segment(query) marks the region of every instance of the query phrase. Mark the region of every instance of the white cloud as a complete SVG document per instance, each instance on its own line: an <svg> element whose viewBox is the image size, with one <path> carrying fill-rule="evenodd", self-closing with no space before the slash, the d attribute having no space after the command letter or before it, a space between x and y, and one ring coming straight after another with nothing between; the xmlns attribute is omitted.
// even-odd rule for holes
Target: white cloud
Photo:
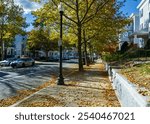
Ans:
<svg viewBox="0 0 150 124"><path fill-rule="evenodd" d="M14 0L15 4L16 4L23 7L25 14L27 14L31 12L32 11L34 11L40 8L41 6L42 8L42 4L37 4L39 3L32 2L28 0Z"/></svg>

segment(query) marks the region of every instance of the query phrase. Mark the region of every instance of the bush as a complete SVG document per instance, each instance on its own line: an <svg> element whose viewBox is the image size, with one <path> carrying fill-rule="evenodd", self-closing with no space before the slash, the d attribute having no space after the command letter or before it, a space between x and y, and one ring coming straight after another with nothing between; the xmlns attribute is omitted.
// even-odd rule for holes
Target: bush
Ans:
<svg viewBox="0 0 150 124"><path fill-rule="evenodd" d="M121 58L121 54L116 52L117 53L112 53L106 52L102 54L102 59L106 61L107 62L117 61Z"/></svg>
<svg viewBox="0 0 150 124"><path fill-rule="evenodd" d="M136 58L145 57L150 57L150 50L140 49L130 48L132 49L130 49L127 51L123 53L121 51L119 52L120 51L113 53L107 52L103 52L102 55L102 59L106 61L107 62L111 62L115 61L122 60L124 61L125 59L125 61L128 60Z"/></svg>

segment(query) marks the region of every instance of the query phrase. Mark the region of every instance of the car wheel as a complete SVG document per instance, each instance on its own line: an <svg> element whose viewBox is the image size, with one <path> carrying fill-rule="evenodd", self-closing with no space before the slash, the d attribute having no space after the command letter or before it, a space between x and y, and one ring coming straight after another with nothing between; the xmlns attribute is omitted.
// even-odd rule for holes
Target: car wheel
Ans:
<svg viewBox="0 0 150 124"><path fill-rule="evenodd" d="M10 67L15 68L18 66L14 65Z"/></svg>
<svg viewBox="0 0 150 124"><path fill-rule="evenodd" d="M23 62L22 67L25 67L25 64Z"/></svg>
<svg viewBox="0 0 150 124"><path fill-rule="evenodd" d="M32 62L32 66L34 66L34 64L36 63Z"/></svg>

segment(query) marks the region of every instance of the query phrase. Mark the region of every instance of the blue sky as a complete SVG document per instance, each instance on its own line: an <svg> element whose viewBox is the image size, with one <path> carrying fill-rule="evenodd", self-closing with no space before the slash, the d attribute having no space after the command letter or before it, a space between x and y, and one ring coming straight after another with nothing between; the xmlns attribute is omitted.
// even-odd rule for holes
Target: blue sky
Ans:
<svg viewBox="0 0 150 124"><path fill-rule="evenodd" d="M137 12L137 9L136 8L138 4L139 4L141 0L126 0L125 6L121 9L125 15L126 13L128 17L129 16L133 13Z"/></svg>
<svg viewBox="0 0 150 124"><path fill-rule="evenodd" d="M24 9L24 16L26 17L27 21L27 23L30 23L30 26L25 30L29 31L33 28L31 23L33 22L33 16L31 15L31 11L33 11L40 8L42 5L40 4L35 3L30 1L31 0L14 0L16 4L17 4L23 7ZM130 14L137 11L136 8L139 3L141 0L126 0L125 6L120 10L124 11L122 12L128 16L130 16Z"/></svg>
<svg viewBox="0 0 150 124"><path fill-rule="evenodd" d="M30 26L25 30L28 31L29 31L33 29L32 23L33 21L33 16L31 15L31 11L34 11L40 8L42 5L38 4L39 3L32 2L29 0L14 0L15 4L16 4L23 7L24 11L24 17L26 17L26 22L30 24Z"/></svg>

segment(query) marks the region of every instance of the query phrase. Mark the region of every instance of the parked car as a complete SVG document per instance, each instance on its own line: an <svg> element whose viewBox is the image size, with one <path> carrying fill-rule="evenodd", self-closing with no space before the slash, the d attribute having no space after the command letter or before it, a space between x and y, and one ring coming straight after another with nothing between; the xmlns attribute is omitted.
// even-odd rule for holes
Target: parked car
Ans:
<svg viewBox="0 0 150 124"><path fill-rule="evenodd" d="M1 61L0 62L0 66L9 66L11 62L15 61L17 58L8 58L8 59Z"/></svg>
<svg viewBox="0 0 150 124"><path fill-rule="evenodd" d="M20 67L33 66L35 63L34 59L30 58L21 58L17 59L17 60L10 63L11 67L16 68L16 67Z"/></svg>

